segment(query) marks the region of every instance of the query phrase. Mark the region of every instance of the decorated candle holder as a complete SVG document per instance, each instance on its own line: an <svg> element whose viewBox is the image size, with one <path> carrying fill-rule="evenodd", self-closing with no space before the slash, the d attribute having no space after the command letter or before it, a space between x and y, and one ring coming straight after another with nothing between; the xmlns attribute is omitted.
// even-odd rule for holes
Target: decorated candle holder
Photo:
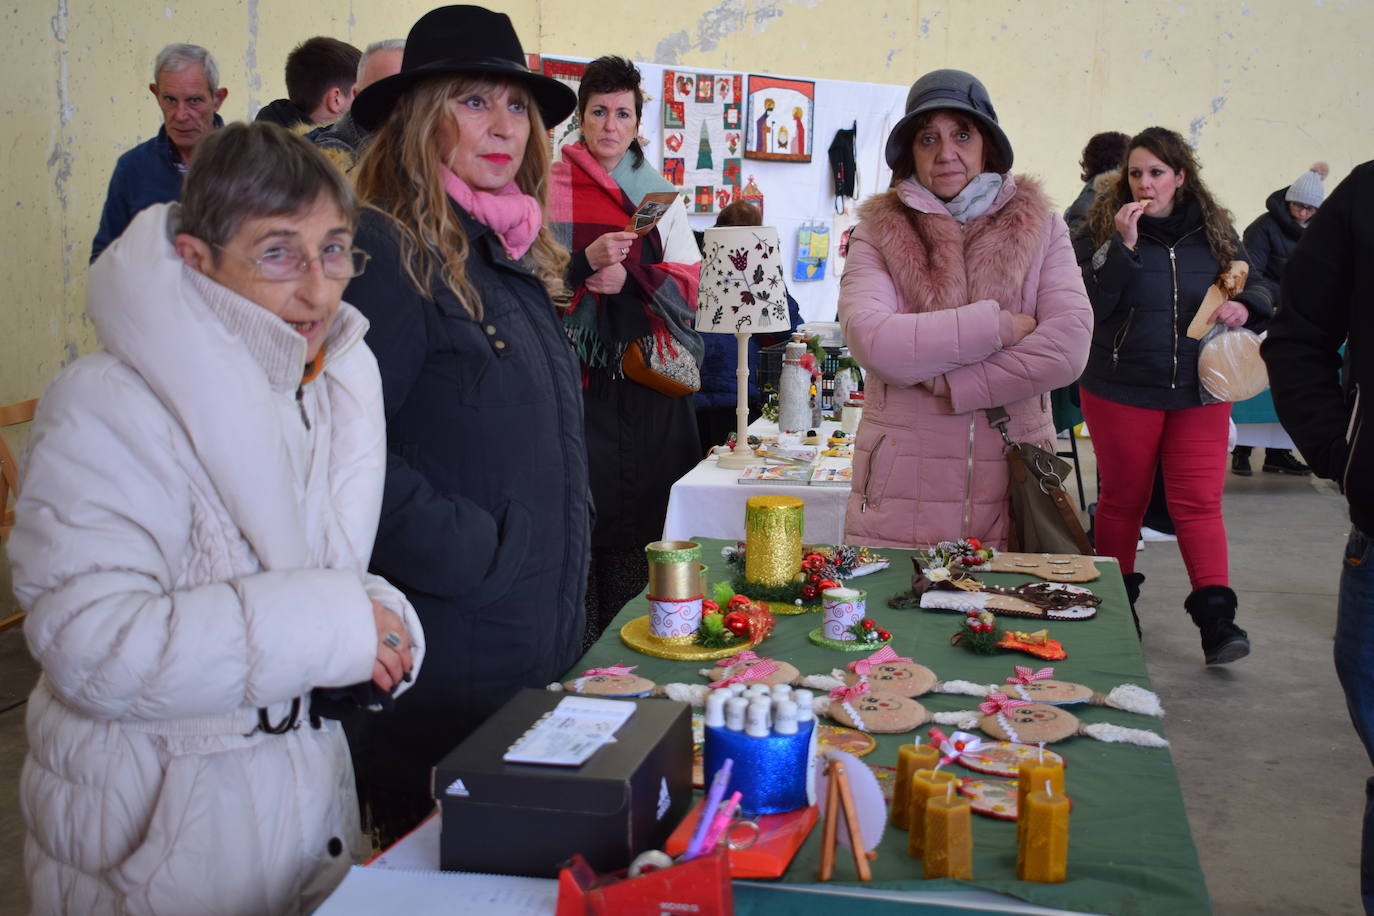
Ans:
<svg viewBox="0 0 1374 916"><path fill-rule="evenodd" d="M799 497L771 494L752 497L746 503L746 536L745 579L748 583L771 587L790 585L798 574L802 551L802 536L804 524L804 501Z"/></svg>
<svg viewBox="0 0 1374 916"><path fill-rule="evenodd" d="M650 633L660 639L692 638L700 627L702 611L702 598L698 596L691 599L673 601L649 598L650 610Z"/></svg>
<svg viewBox="0 0 1374 916"><path fill-rule="evenodd" d="M703 596L701 585L701 549L698 543L690 541L673 540L652 542L645 547L648 568L648 594L652 600L667 601L682 601Z"/></svg>
<svg viewBox="0 0 1374 916"><path fill-rule="evenodd" d="M854 641L859 638L852 631L853 626L864 618L866 611L866 591L842 587L838 587L825 590L822 594L824 618L822 633L826 638L838 641Z"/></svg>

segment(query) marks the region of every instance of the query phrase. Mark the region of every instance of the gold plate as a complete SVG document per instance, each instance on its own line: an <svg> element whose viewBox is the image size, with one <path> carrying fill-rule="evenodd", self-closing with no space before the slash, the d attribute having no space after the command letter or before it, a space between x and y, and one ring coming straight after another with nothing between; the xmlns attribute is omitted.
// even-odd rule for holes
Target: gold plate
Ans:
<svg viewBox="0 0 1374 916"><path fill-rule="evenodd" d="M744 641L727 648L709 649L693 643L679 645L654 636L651 632L649 614L629 620L620 630L620 637L623 643L642 654L665 659L697 661L721 659L735 655L745 649L755 648Z"/></svg>

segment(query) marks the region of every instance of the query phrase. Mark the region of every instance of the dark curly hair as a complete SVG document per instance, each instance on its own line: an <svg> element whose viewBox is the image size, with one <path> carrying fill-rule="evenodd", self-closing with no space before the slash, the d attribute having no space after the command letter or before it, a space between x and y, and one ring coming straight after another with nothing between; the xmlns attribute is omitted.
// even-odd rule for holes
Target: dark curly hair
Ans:
<svg viewBox="0 0 1374 916"><path fill-rule="evenodd" d="M1115 231L1115 215L1123 205L1134 200L1126 176L1130 153L1137 148L1146 149L1171 169L1184 175L1184 181L1174 197L1179 203L1194 197L1200 204L1208 247L1221 270L1227 268L1236 251L1236 239L1231 212L1218 204L1201 179L1200 166L1193 150L1177 132L1158 126L1151 126L1132 137L1121 160L1119 173L1112 187L1097 198L1089 213L1088 222L1096 247L1108 241Z"/></svg>
<svg viewBox="0 0 1374 916"><path fill-rule="evenodd" d="M1119 167L1123 159L1130 140L1130 136L1118 131L1112 131L1094 134L1085 146L1079 163L1081 168L1081 181L1088 182L1095 176Z"/></svg>
<svg viewBox="0 0 1374 916"><path fill-rule="evenodd" d="M641 74L632 62L619 56L608 55L600 57L588 64L579 84L577 108L579 123L584 119L585 111L592 95L632 91L634 96L634 107L637 124L641 120L644 96L641 86ZM636 166L642 165L645 158L637 140L631 140L629 150L634 157Z"/></svg>

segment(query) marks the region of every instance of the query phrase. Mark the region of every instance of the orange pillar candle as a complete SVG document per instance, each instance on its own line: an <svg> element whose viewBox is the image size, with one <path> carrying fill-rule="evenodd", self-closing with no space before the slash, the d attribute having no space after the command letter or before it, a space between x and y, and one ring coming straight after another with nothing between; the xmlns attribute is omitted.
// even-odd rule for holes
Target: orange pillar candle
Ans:
<svg viewBox="0 0 1374 916"><path fill-rule="evenodd" d="M1048 781L1041 790L1031 792L1026 798L1024 809L1017 820L1025 822L1018 842L1017 877L1022 880L1052 883L1063 882L1066 876L1070 806L1069 798L1060 792L1055 792Z"/></svg>
<svg viewBox="0 0 1374 916"><path fill-rule="evenodd" d="M898 762L893 801L890 813L890 822L896 829L908 829L909 803L912 777L918 769L933 769L940 759L939 749L933 744L923 745L903 745L898 748Z"/></svg>
<svg viewBox="0 0 1374 916"><path fill-rule="evenodd" d="M1054 793L1062 796L1065 791L1063 766L1061 761L1049 758L1031 758L1020 763L1018 767L1018 778L1017 801L1018 806L1017 831L1018 845L1022 837L1024 821L1019 816L1024 807L1027 796L1036 789L1043 791L1046 780L1050 780Z"/></svg>
<svg viewBox="0 0 1374 916"><path fill-rule="evenodd" d="M969 880L973 878L972 859L971 809L969 800L955 793L953 783L947 783L946 795L930 798L926 804L924 826L925 851L923 863L924 878L951 878Z"/></svg>
<svg viewBox="0 0 1374 916"><path fill-rule="evenodd" d="M913 774L910 784L908 810L908 854L919 859L925 852L925 815L927 800L934 797L942 796L948 791L946 786L956 781L956 776L952 773L929 769L919 769Z"/></svg>

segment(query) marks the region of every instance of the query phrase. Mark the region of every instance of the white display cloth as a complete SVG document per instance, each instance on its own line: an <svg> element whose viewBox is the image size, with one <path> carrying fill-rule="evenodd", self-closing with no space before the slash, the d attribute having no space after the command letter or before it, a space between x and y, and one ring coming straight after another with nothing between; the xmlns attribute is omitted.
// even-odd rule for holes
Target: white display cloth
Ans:
<svg viewBox="0 0 1374 916"><path fill-rule="evenodd" d="M689 540L694 537L744 540L745 503L750 497L773 493L797 496L805 500L803 541L808 544L843 544L844 516L850 488L842 486L782 485L774 486L736 483L742 471L718 468L714 456L704 460L676 482L671 489L663 534L664 540ZM750 425L749 434L759 436L777 436L777 425L762 419ZM847 467L852 463L848 458L823 458L821 466ZM826 421L817 429L824 437L839 426L837 421Z"/></svg>

